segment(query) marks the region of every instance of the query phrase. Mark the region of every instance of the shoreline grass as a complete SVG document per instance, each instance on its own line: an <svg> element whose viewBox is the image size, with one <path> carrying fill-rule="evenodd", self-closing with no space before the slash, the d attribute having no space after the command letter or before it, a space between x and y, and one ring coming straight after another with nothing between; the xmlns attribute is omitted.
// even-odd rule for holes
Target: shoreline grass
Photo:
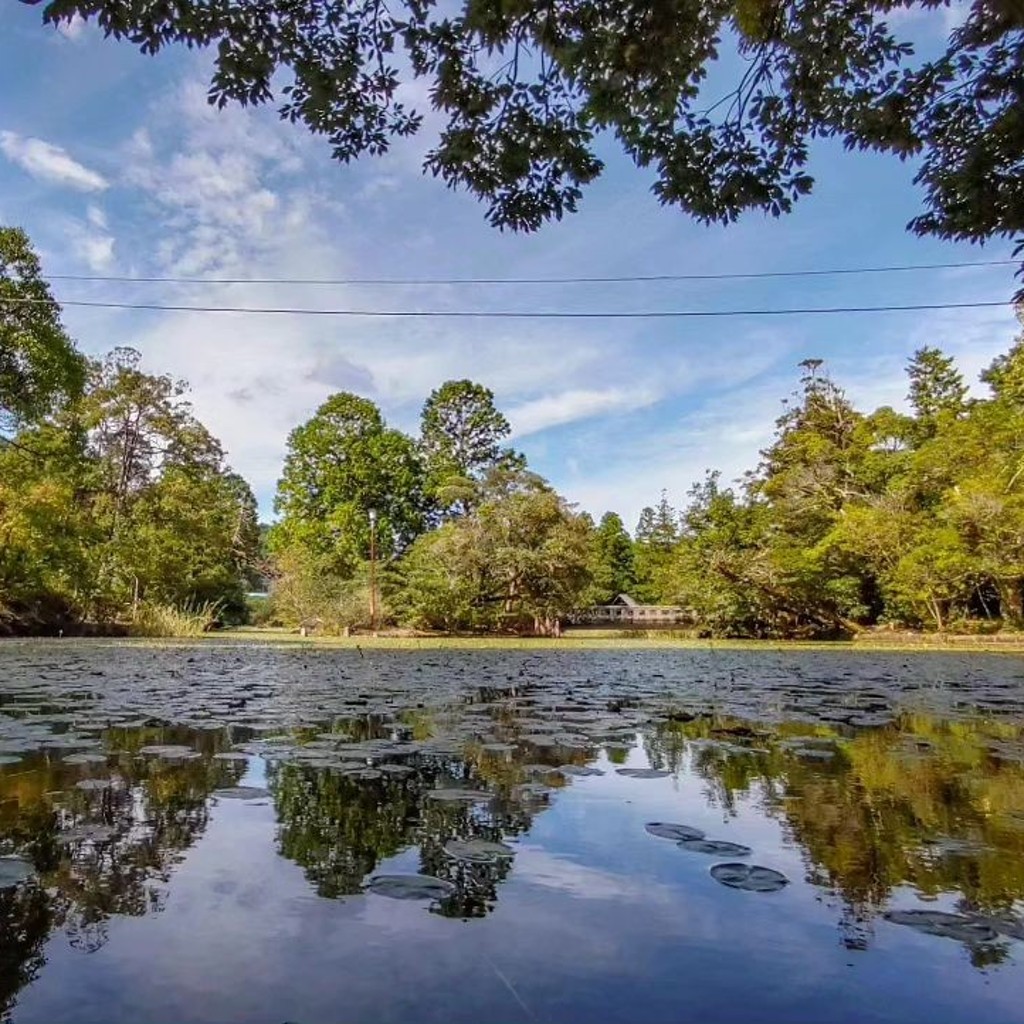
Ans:
<svg viewBox="0 0 1024 1024"><path fill-rule="evenodd" d="M599 650L761 651L766 652L829 651L836 653L952 653L1024 655L1024 634L1003 637L950 634L899 635L891 640L875 637L852 640L804 640L708 639L660 636L654 631L645 635L625 635L617 631L579 630L557 638L502 636L380 634L376 637L364 633L351 636L302 636L288 629L263 627L234 627L211 632L119 637L67 638L55 642L86 642L97 645L210 646L237 647L256 646L286 649L322 649L378 651L478 650L550 651ZM47 638L21 638L35 643ZM4 638L1 642L19 642L18 638Z"/></svg>
<svg viewBox="0 0 1024 1024"><path fill-rule="evenodd" d="M284 629L252 627L234 627L205 635L195 640L204 645L244 646L249 644L285 648L388 650L516 650L547 651L644 649L705 651L724 650L742 650L779 652L809 650L842 653L903 653L924 652L1024 654L1024 634L996 641L991 637L923 634L917 638L838 640L834 641L808 640L706 639L660 636L654 631L646 635L624 635L620 632L587 630L568 633L560 638L501 636L441 635L400 635L306 636Z"/></svg>

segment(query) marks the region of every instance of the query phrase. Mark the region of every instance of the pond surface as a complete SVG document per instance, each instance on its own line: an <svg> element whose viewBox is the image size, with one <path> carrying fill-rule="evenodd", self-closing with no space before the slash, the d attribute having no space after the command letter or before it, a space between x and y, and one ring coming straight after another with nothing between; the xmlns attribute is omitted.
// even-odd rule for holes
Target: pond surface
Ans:
<svg viewBox="0 0 1024 1024"><path fill-rule="evenodd" d="M54 641L0 643L0 1007L15 1022L221 1022L322 1024L404 1022L653 1022L1024 1021L1024 660L1010 656L752 650L372 651L231 646L144 646Z"/></svg>

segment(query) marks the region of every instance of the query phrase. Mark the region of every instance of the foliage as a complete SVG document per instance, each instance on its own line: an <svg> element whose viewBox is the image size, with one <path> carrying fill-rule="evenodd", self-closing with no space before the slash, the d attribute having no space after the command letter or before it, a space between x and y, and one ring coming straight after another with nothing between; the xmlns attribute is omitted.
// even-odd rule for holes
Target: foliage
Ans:
<svg viewBox="0 0 1024 1024"><path fill-rule="evenodd" d="M434 628L455 629L503 628L557 634L561 618L582 605L590 582L591 535L589 521L579 515L540 478L524 470L493 470L484 481L481 504L474 512L423 537L412 547L403 566L404 611L414 623Z"/></svg>
<svg viewBox="0 0 1024 1024"><path fill-rule="evenodd" d="M369 589L364 572L351 579L341 578L333 571L330 562L321 558L312 550L297 545L282 550L275 558L276 577L273 583L269 605L263 615L267 620L292 625L305 625L325 634L342 634L345 630L369 625Z"/></svg>
<svg viewBox="0 0 1024 1024"><path fill-rule="evenodd" d="M495 407L493 392L469 380L450 380L432 392L423 407L419 446L425 469L427 492L444 519L467 513L475 504L482 479L491 470L501 466L508 468L525 467L525 459L501 445L511 431L508 421Z"/></svg>
<svg viewBox="0 0 1024 1024"><path fill-rule="evenodd" d="M271 0L255 18L246 0L208 0L156 5L120 0L49 0L43 17L56 24L78 15L151 54L174 42L210 47L216 54L209 96L215 105L267 103L280 88L280 115L326 137L339 161L386 152L394 139L416 133L424 117L401 101L402 86L420 78L445 124L424 168L453 188L466 188L486 202L489 220L498 227L531 230L576 208L584 187L602 173L599 136L612 134L637 166L654 170L656 197L703 221L730 222L749 209L784 214L815 185L808 168L811 141L836 137L847 147L915 158L925 206L909 225L915 232L972 241L1020 235L1024 226L1024 172L1019 87L1024 67L1024 16L1017 0L972 0L965 20L935 54L915 53L914 25L941 28L948 0L677 0L660 4L575 0L540 5L514 0L465 0L455 6L424 0L387 5L336 0ZM904 7L921 18L895 17Z"/></svg>
<svg viewBox="0 0 1024 1024"><path fill-rule="evenodd" d="M636 547L650 559L660 523L671 557L667 571L648 572L657 598L682 604L705 632L728 635L834 635L885 622L941 629L972 618L1020 625L1024 620L1024 428L1024 393L1016 384L1024 375L1021 339L982 375L993 391L989 399L969 400L961 375L951 359L934 349L919 349L908 366L913 417L883 407L868 416L858 411L816 360L805 361L802 387L778 421L776 436L741 493L721 488L716 474L693 490L678 542L670 543L669 517L646 509Z"/></svg>
<svg viewBox="0 0 1024 1024"><path fill-rule="evenodd" d="M237 621L245 615L245 584L258 560L259 533L255 500L246 482L225 467L221 447L195 417L186 399L185 382L143 372L139 352L117 348L102 361L84 361L59 329L59 312L55 306L44 316L4 321L25 351L42 352L56 345L53 366L64 365L63 384L52 374L46 386L32 384L24 393L34 415L0 451L0 605L3 630L74 631L84 623L128 623L147 635L187 635L208 625L212 617ZM20 271L33 289L48 294L26 240ZM5 228L0 244L13 237Z"/></svg>
<svg viewBox="0 0 1024 1024"><path fill-rule="evenodd" d="M421 532L425 524L424 474L415 444L403 434L386 426L378 408L369 400L342 392L327 399L309 421L293 430L288 440L288 451L274 506L282 518L271 534L271 547L278 552L297 547L309 548L341 579L350 579L360 562L369 556L372 511L376 517L375 540L383 557L398 555Z"/></svg>
<svg viewBox="0 0 1024 1024"><path fill-rule="evenodd" d="M18 228L0 226L0 432L28 421L34 421L80 393L84 382L85 364L61 324L59 308L41 274L39 261L26 234Z"/></svg>
<svg viewBox="0 0 1024 1024"><path fill-rule="evenodd" d="M589 604L606 604L622 593L632 594L636 586L633 542L619 515L613 512L606 512L594 532L590 570L592 579Z"/></svg>
<svg viewBox="0 0 1024 1024"><path fill-rule="evenodd" d="M218 604L208 602L199 606L182 608L145 602L135 610L133 619L129 626L129 634L138 637L198 637L209 631L219 619L220 611Z"/></svg>
<svg viewBox="0 0 1024 1024"><path fill-rule="evenodd" d="M679 514L668 501L666 492L663 490L657 507L645 507L641 512L635 533L634 566L635 596L644 601L657 602L659 595L665 590L665 575L672 552L680 538Z"/></svg>

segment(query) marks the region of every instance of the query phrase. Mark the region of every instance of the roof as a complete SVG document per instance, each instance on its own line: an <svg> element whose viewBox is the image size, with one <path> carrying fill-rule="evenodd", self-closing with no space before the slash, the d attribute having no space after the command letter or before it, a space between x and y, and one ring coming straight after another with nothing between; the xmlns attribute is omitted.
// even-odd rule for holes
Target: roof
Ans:
<svg viewBox="0 0 1024 1024"><path fill-rule="evenodd" d="M624 593L620 593L615 597L611 603L613 605L625 605L629 607L640 607L639 603L629 595Z"/></svg>

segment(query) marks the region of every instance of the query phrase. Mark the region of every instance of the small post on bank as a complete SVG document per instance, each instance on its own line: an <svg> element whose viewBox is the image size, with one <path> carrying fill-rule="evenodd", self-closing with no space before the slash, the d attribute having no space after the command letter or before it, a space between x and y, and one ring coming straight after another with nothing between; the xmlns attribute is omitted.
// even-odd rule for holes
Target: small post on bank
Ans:
<svg viewBox="0 0 1024 1024"><path fill-rule="evenodd" d="M376 509L372 508L368 512L370 531L370 622L372 635L376 636L378 629L378 610L376 568L376 537L377 515Z"/></svg>

